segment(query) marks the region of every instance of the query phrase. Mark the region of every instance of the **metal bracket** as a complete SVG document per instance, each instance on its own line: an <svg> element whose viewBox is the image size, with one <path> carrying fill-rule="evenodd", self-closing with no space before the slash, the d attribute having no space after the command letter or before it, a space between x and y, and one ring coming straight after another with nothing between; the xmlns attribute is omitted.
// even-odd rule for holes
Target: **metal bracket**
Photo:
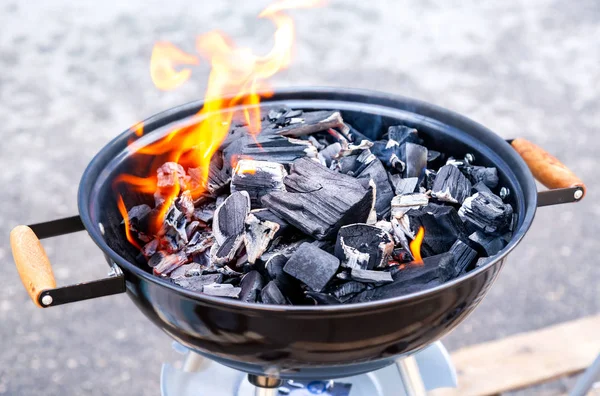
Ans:
<svg viewBox="0 0 600 396"><path fill-rule="evenodd" d="M52 289L44 290L39 297L39 302L41 306L45 308L53 306L95 298L126 292L125 282L125 278L121 269L113 262L107 277L102 279Z"/></svg>
<svg viewBox="0 0 600 396"><path fill-rule="evenodd" d="M539 207L559 204L576 202L582 199L584 195L584 190L580 187L571 187L565 188L554 189L543 191L538 192L538 201L537 206Z"/></svg>

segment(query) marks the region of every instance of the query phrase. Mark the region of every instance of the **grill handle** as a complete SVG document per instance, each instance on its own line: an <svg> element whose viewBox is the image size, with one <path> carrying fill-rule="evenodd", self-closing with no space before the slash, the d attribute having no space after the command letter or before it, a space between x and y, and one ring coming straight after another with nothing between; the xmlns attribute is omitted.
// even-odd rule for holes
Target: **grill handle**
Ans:
<svg viewBox="0 0 600 396"><path fill-rule="evenodd" d="M585 195L586 191L586 187L583 181L558 159L540 147L525 139L521 138L517 138L510 141L511 145L524 160L535 178L546 187L550 190L538 192L538 206L543 206L580 201Z"/></svg>
<svg viewBox="0 0 600 396"><path fill-rule="evenodd" d="M20 225L15 227L10 234L11 247L15 264L23 284L33 302L39 307L45 308L51 306L125 292L125 283L124 276L120 268L114 262L107 278L57 288L50 261L39 239L54 236L66 234L85 229L78 216L48 222L36 224L31 226Z"/></svg>

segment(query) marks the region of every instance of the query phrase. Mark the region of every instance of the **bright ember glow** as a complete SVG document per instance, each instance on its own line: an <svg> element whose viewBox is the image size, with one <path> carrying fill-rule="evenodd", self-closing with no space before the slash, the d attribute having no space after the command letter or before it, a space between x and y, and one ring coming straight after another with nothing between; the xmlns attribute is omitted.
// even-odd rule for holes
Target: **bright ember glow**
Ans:
<svg viewBox="0 0 600 396"><path fill-rule="evenodd" d="M410 243L410 249L415 263L419 263L422 264L423 262L421 255L421 247L423 240L425 232L425 231L424 227L420 226L418 231L414 239Z"/></svg>
<svg viewBox="0 0 600 396"><path fill-rule="evenodd" d="M273 3L263 10L258 17L269 19L275 24L274 45L265 56L257 56L250 48L238 47L221 32L213 31L196 37L195 45L198 55L189 54L167 42L157 42L153 49L150 66L152 80L156 87L162 90L172 90L182 85L192 74L191 66L198 65L201 58L207 59L211 66L203 107L197 114L202 121L196 124L174 129L158 141L145 146L132 142L129 148L133 153L153 156L152 173L144 177L122 174L114 182L130 191L151 194L158 190L157 168L166 162L175 162L185 169L196 168L198 177L193 180L181 181L177 179L175 185L160 188L160 194L165 199L154 222L155 231L159 230L167 211L182 190L190 190L194 199L206 192L210 160L229 132L233 112L226 110L236 106L243 106L244 117L251 133L255 135L261 131L260 98L273 95L267 80L279 71L289 66L295 37L294 20L284 12L291 9L316 7L324 4L324 0L281 0ZM123 218L127 219L127 212L121 196L119 196L119 209ZM140 122L133 130L137 136L142 136L143 126ZM137 245L128 233L128 240Z"/></svg>

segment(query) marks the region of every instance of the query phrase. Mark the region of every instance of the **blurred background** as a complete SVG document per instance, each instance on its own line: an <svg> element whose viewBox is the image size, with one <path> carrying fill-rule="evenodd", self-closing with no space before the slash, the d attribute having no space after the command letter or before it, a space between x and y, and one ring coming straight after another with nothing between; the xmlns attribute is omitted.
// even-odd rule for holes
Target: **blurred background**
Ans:
<svg viewBox="0 0 600 396"><path fill-rule="evenodd" d="M204 65L195 70L191 80L177 91L161 92L152 85L148 65L154 41L166 40L192 52L195 35L219 28L242 45L250 45L258 51L271 45L273 25L255 17L269 1L150 1L104 2L56 0L32 1L3 0L0 4L0 191L0 263L0 395L157 395L161 362L174 359L170 339L147 321L124 294L45 310L35 308L22 287L13 264L8 241L9 229L18 224L39 222L77 214L76 195L81 173L97 151L122 131L138 121L166 108L203 97L208 68ZM540 209L530 233L510 257L500 277L476 312L443 341L451 349L592 314L600 311L600 243L600 219L598 166L600 114L600 3L596 0L563 1L553 0L506 1L376 0L366 1L332 1L323 9L293 11L297 26L297 42L293 66L275 79L276 86L325 85L374 89L430 101L473 118L506 138L525 137L545 148L573 169L588 184L589 194L582 203ZM60 286L105 276L108 269L100 251L84 233L44 241Z"/></svg>

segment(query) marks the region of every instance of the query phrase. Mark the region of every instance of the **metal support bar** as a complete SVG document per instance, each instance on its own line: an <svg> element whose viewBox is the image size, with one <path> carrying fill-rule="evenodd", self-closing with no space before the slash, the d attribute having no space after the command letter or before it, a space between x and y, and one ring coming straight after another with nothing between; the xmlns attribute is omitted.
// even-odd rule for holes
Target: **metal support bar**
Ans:
<svg viewBox="0 0 600 396"><path fill-rule="evenodd" d="M590 367L580 376L575 385L569 394L569 396L583 396L587 395L592 388L595 381L600 381L600 356L599 354Z"/></svg>
<svg viewBox="0 0 600 396"><path fill-rule="evenodd" d="M79 215L56 220L40 223L29 225L39 239L41 239L53 237L84 230L85 228Z"/></svg>
<svg viewBox="0 0 600 396"><path fill-rule="evenodd" d="M396 360L396 365L398 369L406 395L409 396L426 396L426 389L421 376L417 362L414 356L410 356Z"/></svg>
<svg viewBox="0 0 600 396"><path fill-rule="evenodd" d="M569 188L564 188L554 189L543 191L538 192L538 201L537 206L539 207L559 204L576 202L583 198L584 192L581 187L571 187Z"/></svg>

